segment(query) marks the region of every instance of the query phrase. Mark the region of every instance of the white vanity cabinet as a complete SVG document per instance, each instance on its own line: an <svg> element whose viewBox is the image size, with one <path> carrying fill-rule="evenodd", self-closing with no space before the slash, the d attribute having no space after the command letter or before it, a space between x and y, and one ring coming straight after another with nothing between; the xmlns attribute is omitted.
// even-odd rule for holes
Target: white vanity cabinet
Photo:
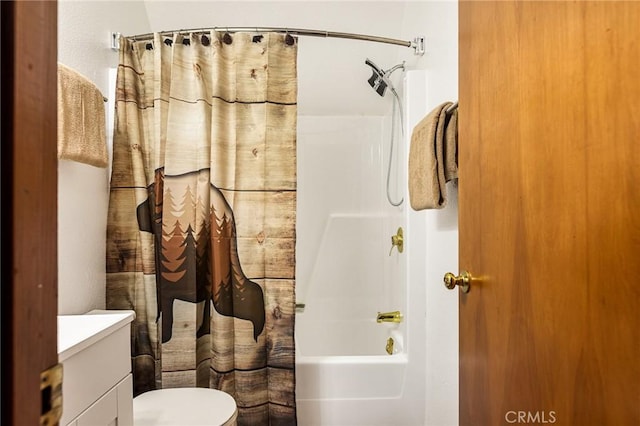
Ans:
<svg viewBox="0 0 640 426"><path fill-rule="evenodd" d="M133 392L131 370L130 325L136 315L132 311L94 311L84 315L58 315L58 351L59 361L63 366L63 376L62 389L63 409L60 425L81 426L133 426Z"/></svg>

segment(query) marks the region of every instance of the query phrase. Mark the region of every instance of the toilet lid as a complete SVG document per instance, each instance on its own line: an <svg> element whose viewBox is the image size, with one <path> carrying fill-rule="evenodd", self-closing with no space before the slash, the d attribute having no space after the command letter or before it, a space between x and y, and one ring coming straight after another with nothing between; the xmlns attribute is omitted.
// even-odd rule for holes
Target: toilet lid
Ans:
<svg viewBox="0 0 640 426"><path fill-rule="evenodd" d="M191 425L204 426L220 426L229 421L236 414L236 404L234 399L228 394L219 390L202 388L172 388L146 392L136 397L133 402L134 420L134 426L187 426Z"/></svg>

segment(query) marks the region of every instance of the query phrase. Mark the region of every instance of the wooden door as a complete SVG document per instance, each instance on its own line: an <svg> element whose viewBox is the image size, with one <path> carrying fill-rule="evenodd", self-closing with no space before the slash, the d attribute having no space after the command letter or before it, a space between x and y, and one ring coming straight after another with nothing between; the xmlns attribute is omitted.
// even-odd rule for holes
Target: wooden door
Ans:
<svg viewBox="0 0 640 426"><path fill-rule="evenodd" d="M459 8L460 267L475 275L469 294L460 294L460 425L534 424L631 426L640 424L640 127L640 2L496 2L461 2Z"/></svg>
<svg viewBox="0 0 640 426"><path fill-rule="evenodd" d="M2 66L1 162L2 178L1 186L2 220L1 236L2 252L2 355L2 425L39 425L43 405L40 390L40 372L57 364L57 234L57 198L56 117L57 5L55 1L33 2L29 1L7 2L0 3L2 27L1 48Z"/></svg>

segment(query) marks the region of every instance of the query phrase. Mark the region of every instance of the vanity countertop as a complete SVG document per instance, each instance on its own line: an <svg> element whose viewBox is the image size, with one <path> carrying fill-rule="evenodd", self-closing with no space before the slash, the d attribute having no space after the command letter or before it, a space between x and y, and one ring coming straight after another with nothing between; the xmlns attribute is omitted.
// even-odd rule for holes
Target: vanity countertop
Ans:
<svg viewBox="0 0 640 426"><path fill-rule="evenodd" d="M116 310L112 311L92 311L88 314L76 315L58 315L58 354L59 362L63 362L70 357L109 335L120 328L133 321L135 315L134 311L122 310Z"/></svg>

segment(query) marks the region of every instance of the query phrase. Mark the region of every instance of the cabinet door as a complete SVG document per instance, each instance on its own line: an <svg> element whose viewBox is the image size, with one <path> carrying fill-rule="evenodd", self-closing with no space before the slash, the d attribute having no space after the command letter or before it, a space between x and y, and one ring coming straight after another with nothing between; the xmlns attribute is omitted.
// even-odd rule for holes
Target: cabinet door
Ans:
<svg viewBox="0 0 640 426"><path fill-rule="evenodd" d="M129 374L115 386L78 416L69 426L133 426L133 404L132 375Z"/></svg>
<svg viewBox="0 0 640 426"><path fill-rule="evenodd" d="M126 378L121 381L116 388L117 396L118 426L133 426L133 387L132 376L130 373Z"/></svg>
<svg viewBox="0 0 640 426"><path fill-rule="evenodd" d="M99 399L80 415L77 419L77 426L113 426L117 425L117 388L112 388L109 392Z"/></svg>

